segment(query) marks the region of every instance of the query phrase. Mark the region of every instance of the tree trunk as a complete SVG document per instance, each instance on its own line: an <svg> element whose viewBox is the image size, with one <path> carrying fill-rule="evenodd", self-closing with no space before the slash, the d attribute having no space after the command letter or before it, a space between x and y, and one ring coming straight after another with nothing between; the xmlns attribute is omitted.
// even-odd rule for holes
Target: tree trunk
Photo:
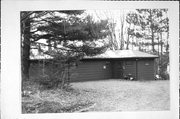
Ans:
<svg viewBox="0 0 180 119"><path fill-rule="evenodd" d="M158 40L158 57L160 53L159 48L160 43L159 38L159 34L157 32Z"/></svg>
<svg viewBox="0 0 180 119"><path fill-rule="evenodd" d="M128 33L127 41L126 50L129 50L129 35Z"/></svg>
<svg viewBox="0 0 180 119"><path fill-rule="evenodd" d="M152 11L151 8L149 14L150 12L150 22L151 26L150 24L151 34L152 46L152 50L154 54L155 53L154 44L154 30L153 32L154 27L152 21L153 23L152 18Z"/></svg>
<svg viewBox="0 0 180 119"><path fill-rule="evenodd" d="M158 39L158 56L159 58L157 60L157 65L158 69L160 69L161 66L159 65L161 65L160 60L161 62L161 58L159 48L160 42L159 37L159 33L157 33ZM159 70L158 71L157 69L157 74L160 74Z"/></svg>
<svg viewBox="0 0 180 119"><path fill-rule="evenodd" d="M30 20L29 18L21 22L22 36L22 42L21 40L22 44L21 54L22 53L21 55L22 67L22 79L24 80L28 80L29 78L29 71L30 63L29 59L30 53Z"/></svg>
<svg viewBox="0 0 180 119"><path fill-rule="evenodd" d="M127 41L126 50L130 49L129 48L129 42L130 44L129 38L131 33L130 32L131 24L130 22L127 32L128 36L127 37Z"/></svg>
<svg viewBox="0 0 180 119"><path fill-rule="evenodd" d="M162 36L162 32L160 33L161 39L160 43L161 47L161 56L160 54L161 58L163 54L163 43ZM160 61L161 61L161 60L160 59Z"/></svg>
<svg viewBox="0 0 180 119"><path fill-rule="evenodd" d="M121 37L120 41L121 39L120 50L122 50L124 49L124 30L123 32L124 24L124 15L122 19L121 17Z"/></svg>
<svg viewBox="0 0 180 119"><path fill-rule="evenodd" d="M151 38L152 42L152 49L153 53L155 53L154 44L154 35L153 28L151 29L152 33L152 40Z"/></svg>
<svg viewBox="0 0 180 119"><path fill-rule="evenodd" d="M169 35L169 30L167 33L167 40L166 49L166 53L169 52L169 41L168 43Z"/></svg>
<svg viewBox="0 0 180 119"><path fill-rule="evenodd" d="M134 48L134 35L132 38L132 51Z"/></svg>

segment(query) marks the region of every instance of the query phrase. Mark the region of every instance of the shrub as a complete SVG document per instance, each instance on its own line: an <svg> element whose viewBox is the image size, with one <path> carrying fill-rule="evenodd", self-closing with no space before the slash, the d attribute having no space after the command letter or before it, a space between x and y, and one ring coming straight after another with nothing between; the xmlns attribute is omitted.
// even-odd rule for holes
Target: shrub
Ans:
<svg viewBox="0 0 180 119"><path fill-rule="evenodd" d="M68 87L68 86L70 82L68 79L70 79L67 77L70 77L70 73L68 73L70 69L70 67L68 70L68 64L57 64L51 63L53 64L48 64L45 66L44 67L42 75L38 76L38 79L37 80L42 88L49 89L60 87L60 88L64 88Z"/></svg>
<svg viewBox="0 0 180 119"><path fill-rule="evenodd" d="M57 78L56 77L45 75L47 76L40 76L39 78L39 82L40 86L46 89L50 89L53 88L58 87L59 82Z"/></svg>
<svg viewBox="0 0 180 119"><path fill-rule="evenodd" d="M164 80L168 80L169 78L169 74L165 71L160 71L160 77Z"/></svg>

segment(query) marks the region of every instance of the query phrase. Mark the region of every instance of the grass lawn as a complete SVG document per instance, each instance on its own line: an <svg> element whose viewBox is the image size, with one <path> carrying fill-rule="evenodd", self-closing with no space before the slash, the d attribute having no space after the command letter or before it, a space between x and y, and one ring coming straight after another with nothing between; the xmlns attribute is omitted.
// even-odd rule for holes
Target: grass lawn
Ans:
<svg viewBox="0 0 180 119"><path fill-rule="evenodd" d="M32 93L29 95L22 98L23 109L23 113L49 113L54 112L52 113L67 112L74 112L107 111L146 111L170 110L169 84L169 80L147 81L135 81L113 80L102 80L100 81L76 82L71 84L71 88L67 90L58 89L54 90L45 90L41 91L37 89L38 85L28 83L25 90L30 90Z"/></svg>
<svg viewBox="0 0 180 119"><path fill-rule="evenodd" d="M156 110L169 110L170 108L169 87L169 80L149 81L139 82L141 81L129 81L111 80L108 80L104 81L85 82L81 83L74 83L73 86L74 89L80 89L89 91L93 91L94 93L92 100L96 103L96 106L89 111L135 111L137 110L142 111L149 110L147 111Z"/></svg>

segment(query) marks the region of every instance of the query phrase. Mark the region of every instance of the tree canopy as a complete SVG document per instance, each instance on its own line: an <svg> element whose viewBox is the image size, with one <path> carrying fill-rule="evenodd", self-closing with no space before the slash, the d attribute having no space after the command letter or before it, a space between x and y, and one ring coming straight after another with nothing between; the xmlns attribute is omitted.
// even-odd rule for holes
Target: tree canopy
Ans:
<svg viewBox="0 0 180 119"><path fill-rule="evenodd" d="M106 37L109 33L107 25L109 25L108 24L107 20L95 21L93 20L92 16L83 14L85 12L82 10L69 10L65 11L32 11L34 12L25 11L21 12L21 21L22 55L22 68L24 76L28 79L28 70L30 65L29 61L30 55L34 53L32 52L35 48L39 52L43 54L47 54L53 57L55 53L63 55L62 54L57 52L66 52L70 53L72 57L76 55L75 54L80 56L87 55L95 55L99 53L102 53L106 47L106 43L102 46L98 46L96 43L97 40L106 38ZM48 50L43 48L44 47L48 47ZM68 53L63 53L66 54Z"/></svg>
<svg viewBox="0 0 180 119"><path fill-rule="evenodd" d="M126 20L128 24L132 24L138 27L139 27L136 31L133 28L134 34L132 31L130 34L135 36L137 38L144 38L145 41L151 40L151 43L149 43L152 47L152 52L154 53L158 51L155 51L155 45L157 44L156 39L158 39L159 36L158 35L163 32L167 32L168 34L169 29L168 20L169 22L167 15L166 17L167 11L167 9L137 9L136 12L127 14Z"/></svg>

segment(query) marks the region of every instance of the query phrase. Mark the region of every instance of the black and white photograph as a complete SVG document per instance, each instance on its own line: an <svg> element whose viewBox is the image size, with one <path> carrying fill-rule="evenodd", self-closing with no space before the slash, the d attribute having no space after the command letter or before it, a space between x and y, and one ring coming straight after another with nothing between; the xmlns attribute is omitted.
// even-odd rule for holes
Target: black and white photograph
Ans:
<svg viewBox="0 0 180 119"><path fill-rule="evenodd" d="M126 10L74 10L52 11L21 11L21 33L22 83L22 113L50 113L73 112L106 111L123 111L170 110L169 85L169 26L168 9L142 9Z"/></svg>
<svg viewBox="0 0 180 119"><path fill-rule="evenodd" d="M45 114L91 114L112 113L123 114L127 116L126 112L130 113L153 112L157 113L160 112L162 117L164 113L169 114L173 118L171 111L177 112L176 106L172 105L173 99L179 91L176 91L177 81L179 87L179 71L174 71L174 69L179 70L179 64L175 65L173 56L177 55L173 43L178 43L178 39L173 39L172 27L177 25L171 25L173 24L171 15L172 11L171 7L159 5L151 7L110 7L109 9L100 5L96 7L84 7L85 1L82 6L80 5L76 8L70 8L66 3L64 8L58 7L45 9L48 6L42 4L43 9L32 9L34 4L29 4L30 8L20 9L24 4L16 4L20 8L16 11L18 18L14 21L19 22L14 26L19 26L14 38L8 41L14 40L17 45L12 47L11 51L13 58L7 58L17 64L10 72L12 72L12 77L15 72L20 72L14 76L18 85L11 83L12 89L18 89L18 102L14 105L18 106L17 111L22 115L30 114L39 116ZM9 90L4 95L14 94ZM13 62L9 62L9 67L14 65ZM8 81L1 82L8 85ZM4 77L11 77L4 74ZM173 3L172 6L178 6ZM4 19L3 23L7 23ZM37 8L37 3L34 8ZM7 73L6 69L4 72Z"/></svg>

